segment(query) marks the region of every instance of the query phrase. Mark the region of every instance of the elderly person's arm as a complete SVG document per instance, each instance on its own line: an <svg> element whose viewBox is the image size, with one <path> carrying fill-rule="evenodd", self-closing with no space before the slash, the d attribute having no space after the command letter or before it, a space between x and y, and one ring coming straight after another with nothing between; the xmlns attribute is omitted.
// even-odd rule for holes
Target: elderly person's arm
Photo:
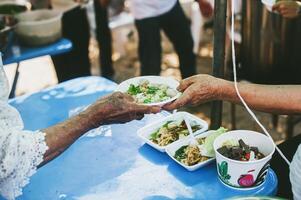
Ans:
<svg viewBox="0 0 301 200"><path fill-rule="evenodd" d="M20 115L16 109L7 103L8 93L8 85L0 60L0 195L7 199L13 199L22 194L22 188L29 183L29 179L36 171L37 167L43 165L59 155L73 143L82 135L89 130L105 124L118 123L123 123L134 119L138 119L142 118L144 114L157 112L161 109L157 107L149 107L135 104L133 98L127 95L120 93L115 93L100 99L78 115L67 120L66 121L43 130L33 131L24 130L23 122Z"/></svg>
<svg viewBox="0 0 301 200"><path fill-rule="evenodd" d="M127 122L134 119L138 119L143 118L144 114L151 113L156 113L161 109L157 107L152 107L134 104L134 100L131 96L120 93L114 93L114 94L100 99L94 104L89 107L89 108L78 115L71 118L61 123L43 130L42 132L46 133L46 142L48 149L44 155L44 160L42 163L43 165L60 154L83 134L89 130L100 126L100 125L116 123L122 123Z"/></svg>
<svg viewBox="0 0 301 200"><path fill-rule="evenodd" d="M250 107L256 110L273 113L282 114L301 114L301 86L297 85L261 85L245 83L238 83L239 90L242 96ZM235 103L241 103L235 91L234 84L235 83L207 75L197 75L184 80L183 80L178 88L183 94L180 98L171 104L166 106L165 108L170 110L178 108L185 105L195 105L214 100L223 100Z"/></svg>

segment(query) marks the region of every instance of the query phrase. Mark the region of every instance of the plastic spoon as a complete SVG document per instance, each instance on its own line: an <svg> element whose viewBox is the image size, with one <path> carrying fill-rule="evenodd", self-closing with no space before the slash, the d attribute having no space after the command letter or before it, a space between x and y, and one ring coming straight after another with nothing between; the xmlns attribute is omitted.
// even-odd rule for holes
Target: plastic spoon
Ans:
<svg viewBox="0 0 301 200"><path fill-rule="evenodd" d="M190 125L191 124L187 122L189 121L185 118L187 117L184 117L184 120L188 130L190 139L190 145L194 145L198 146L199 150L200 150L200 154L203 156L209 157L213 157L212 156L208 154L206 148L205 150L204 145L200 145L195 137L194 137L192 129Z"/></svg>

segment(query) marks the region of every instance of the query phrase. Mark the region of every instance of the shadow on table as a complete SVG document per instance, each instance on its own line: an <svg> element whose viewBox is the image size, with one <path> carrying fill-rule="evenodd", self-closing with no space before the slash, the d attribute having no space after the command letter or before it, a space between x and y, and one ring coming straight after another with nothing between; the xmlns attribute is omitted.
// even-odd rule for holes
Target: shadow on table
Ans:
<svg viewBox="0 0 301 200"><path fill-rule="evenodd" d="M166 153L160 152L154 149L148 145L146 144L145 144L138 149L140 150L138 150L141 155L149 161L155 164L160 165L165 165L170 163L170 161L168 155Z"/></svg>
<svg viewBox="0 0 301 200"><path fill-rule="evenodd" d="M176 178L183 183L188 186L193 186L202 183L206 182L210 179L214 179L215 177L217 180L217 173L215 169L215 162L201 168L197 170L192 172L187 170L181 166L176 163L177 162L172 162L168 167L168 171L172 174L173 174L175 178Z"/></svg>
<svg viewBox="0 0 301 200"><path fill-rule="evenodd" d="M160 165L168 165L168 171L176 178L184 184L188 186L193 186L206 181L215 177L217 178L217 173L215 169L215 162L208 165L197 170L193 172L187 171L186 169L179 165L175 162L165 153L160 152L153 149L153 148L146 144L145 144L139 148L139 153L145 158L149 161L155 164Z"/></svg>

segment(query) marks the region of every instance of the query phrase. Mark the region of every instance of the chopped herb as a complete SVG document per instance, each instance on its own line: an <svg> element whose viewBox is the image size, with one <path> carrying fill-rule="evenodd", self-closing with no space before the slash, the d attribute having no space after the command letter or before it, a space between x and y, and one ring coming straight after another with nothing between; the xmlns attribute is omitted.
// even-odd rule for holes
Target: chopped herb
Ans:
<svg viewBox="0 0 301 200"><path fill-rule="evenodd" d="M129 93L127 94L134 95L138 95L136 94L141 93L140 87L138 86L133 85L135 84L130 84L130 86L127 92Z"/></svg>
<svg viewBox="0 0 301 200"><path fill-rule="evenodd" d="M185 159L186 155L185 156L185 151L188 146L189 145L184 145L186 146L183 146L180 148L175 152L175 157L174 155L175 159L177 159L178 161L182 161L180 160Z"/></svg>

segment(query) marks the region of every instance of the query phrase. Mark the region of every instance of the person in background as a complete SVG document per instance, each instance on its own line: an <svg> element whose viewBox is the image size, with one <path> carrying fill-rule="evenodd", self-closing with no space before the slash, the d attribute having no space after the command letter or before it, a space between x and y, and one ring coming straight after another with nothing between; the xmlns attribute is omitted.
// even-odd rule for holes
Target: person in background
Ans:
<svg viewBox="0 0 301 200"><path fill-rule="evenodd" d="M182 9L178 0L154 0L150 1L136 0L130 0L130 8L135 18L135 23L138 33L139 38L138 51L141 67L141 75L159 75L161 70L161 58L162 56L161 39L160 31L163 30L172 43L179 58L180 71L184 78L194 75L196 72L196 57L193 51L193 41L189 22Z"/></svg>
<svg viewBox="0 0 301 200"><path fill-rule="evenodd" d="M70 52L60 55L52 56L53 61L59 82L61 82L78 77L91 75L90 68L89 52L90 32L90 28L86 11L87 10L79 5L74 8L64 13L63 15L62 24L63 28L62 32L64 37L68 39L72 42L73 46L72 50Z"/></svg>
<svg viewBox="0 0 301 200"><path fill-rule="evenodd" d="M143 118L144 114L151 113L156 113L160 111L160 108L140 105L136 104L131 96L121 93L115 93L101 98L93 104L89 106L86 110L75 116L70 118L65 121L42 130L32 131L24 130L23 122L19 113L16 109L8 104L9 85L3 69L2 60L0 55L0 198L3 197L9 200L12 200L22 194L22 188L30 182L30 177L36 172L37 168L47 163L58 156L63 152L87 131L105 124L124 123L135 119L139 119Z"/></svg>
<svg viewBox="0 0 301 200"><path fill-rule="evenodd" d="M104 77L112 80L112 79L114 75L114 70L112 60L112 39L111 32L109 27L108 12L109 1L107 0L94 0L95 17L96 25L96 38L98 42L100 51L100 61L101 75Z"/></svg>
<svg viewBox="0 0 301 200"><path fill-rule="evenodd" d="M238 83L239 90L242 96L250 107L255 110L267 112L275 114L301 114L301 85L262 85L243 83ZM217 100L230 101L228 102L239 104L240 100L237 95L233 84L235 83L207 75L197 75L181 81L178 90L184 94L181 97L172 103L164 107L164 109L171 110L177 109L186 105L196 105L207 102ZM301 179L297 177L301 177L301 133L293 138L282 143L278 146L289 160L293 160L289 168L286 163L277 152L273 156L271 163L271 167L277 175L278 179L278 196L286 198L293 199L293 194L295 199L301 199Z"/></svg>

